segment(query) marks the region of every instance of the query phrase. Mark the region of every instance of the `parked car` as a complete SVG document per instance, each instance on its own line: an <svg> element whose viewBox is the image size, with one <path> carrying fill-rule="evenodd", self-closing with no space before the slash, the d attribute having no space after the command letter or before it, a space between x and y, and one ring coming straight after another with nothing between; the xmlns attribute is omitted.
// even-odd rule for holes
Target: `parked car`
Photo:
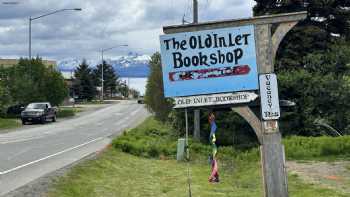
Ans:
<svg viewBox="0 0 350 197"><path fill-rule="evenodd" d="M31 103L26 107L24 111L22 111L21 116L22 124L24 125L28 122L39 122L43 124L49 119L53 122L57 121L56 120L57 110L54 106L53 108L49 102L43 102L41 103Z"/></svg>
<svg viewBox="0 0 350 197"><path fill-rule="evenodd" d="M140 104L144 104L144 98L145 97L141 96L137 99L137 103Z"/></svg>

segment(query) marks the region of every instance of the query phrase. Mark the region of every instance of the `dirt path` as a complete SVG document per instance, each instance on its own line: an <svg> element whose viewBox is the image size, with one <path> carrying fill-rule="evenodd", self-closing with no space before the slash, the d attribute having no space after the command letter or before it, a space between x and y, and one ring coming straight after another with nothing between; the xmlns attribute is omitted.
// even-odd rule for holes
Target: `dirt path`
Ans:
<svg viewBox="0 0 350 197"><path fill-rule="evenodd" d="M309 183L315 184L327 188L332 189L343 192L343 193L350 194L350 161L325 162L307 161L303 162L287 161L287 168L289 173L295 174L303 180Z"/></svg>

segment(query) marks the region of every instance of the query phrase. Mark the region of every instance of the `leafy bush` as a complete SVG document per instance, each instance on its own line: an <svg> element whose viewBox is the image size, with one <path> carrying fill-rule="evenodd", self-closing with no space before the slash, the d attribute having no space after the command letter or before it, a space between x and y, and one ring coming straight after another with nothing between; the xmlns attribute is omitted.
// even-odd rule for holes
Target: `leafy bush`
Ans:
<svg viewBox="0 0 350 197"><path fill-rule="evenodd" d="M60 72L55 69L54 66L46 66L39 57L31 60L27 59L20 59L17 65L8 68L4 68L4 70L0 70L2 76L0 76L3 79L4 87L6 87L5 92L7 96L11 101L10 103L16 104L20 103L25 104L33 102L43 101L47 101L54 105L59 105L67 97L68 93L68 88L65 83L64 79ZM2 93L0 91L0 97L2 97Z"/></svg>
<svg viewBox="0 0 350 197"><path fill-rule="evenodd" d="M75 110L73 109L59 109L57 113L57 117L60 118L70 117L75 116Z"/></svg>
<svg viewBox="0 0 350 197"><path fill-rule="evenodd" d="M216 121L218 128L216 135L217 139L217 144L223 146L231 146L233 145L236 149L247 150L257 146L258 142L256 135L251 127L246 122L244 119L230 109L226 108L214 110ZM174 127L174 131L178 135L185 135L185 115L184 111L177 110L179 111L172 111L169 116L169 120L170 124ZM201 141L208 144L210 131L210 126L208 122L208 115L211 109L201 109ZM190 133L194 130L193 125L194 118L193 117L193 111L189 109L188 117L189 125L189 129Z"/></svg>
<svg viewBox="0 0 350 197"><path fill-rule="evenodd" d="M308 159L327 158L331 159L335 157L340 157L345 158L350 156L350 136L336 137L299 137L293 136L295 137L289 137L284 140L286 155L288 159Z"/></svg>
<svg viewBox="0 0 350 197"><path fill-rule="evenodd" d="M140 126L125 133L121 136L113 140L113 147L117 148L124 152L139 156L154 158L162 157L176 159L177 140L181 135L174 135L174 133L178 133L172 127L153 118L149 118L142 124ZM285 147L286 155L287 159L295 160L330 159L341 158L343 159L350 158L350 136L336 137L303 137L293 136L283 140ZM244 149L230 146L220 146L219 144L218 156L221 161L225 160L226 161L245 162L258 161L260 158L260 153L258 147L248 148ZM211 153L211 145L200 143L189 138L190 154L191 160L206 160L207 156Z"/></svg>
<svg viewBox="0 0 350 197"><path fill-rule="evenodd" d="M176 154L176 148L177 138L169 134L172 133L167 130L170 129L166 126L161 124L157 121L152 118L150 118L137 128L125 133L113 141L113 146L123 151L137 156L152 157L157 157L161 156L168 157L174 157Z"/></svg>
<svg viewBox="0 0 350 197"><path fill-rule="evenodd" d="M154 119L155 118L150 118L138 127L130 131L126 132L121 136L113 140L112 146L124 152L139 156L154 158L169 158L176 159L177 143L178 138L184 135L176 135L177 132L170 126ZM236 150L232 146L228 147L219 147L218 155L221 160L229 160L236 159L253 161L257 161L259 158L259 152L256 148L245 151ZM211 146L194 141L190 138L189 140L191 160L202 159L206 160L208 155L211 153Z"/></svg>

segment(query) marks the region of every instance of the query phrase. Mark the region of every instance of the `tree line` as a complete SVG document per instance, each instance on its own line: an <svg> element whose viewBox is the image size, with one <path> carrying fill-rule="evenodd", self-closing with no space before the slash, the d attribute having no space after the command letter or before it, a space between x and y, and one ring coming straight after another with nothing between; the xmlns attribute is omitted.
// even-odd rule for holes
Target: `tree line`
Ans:
<svg viewBox="0 0 350 197"><path fill-rule="evenodd" d="M111 98L116 95L121 95L121 97L128 97L130 93L135 97L139 97L139 92L128 87L126 83L122 82L114 71L113 67L104 61L102 66L102 64L97 65L95 69L90 68L84 59L74 73L74 77L70 86L54 65L50 66L44 65L41 58L38 57L32 60L26 59L20 59L18 64L7 67L0 67L0 116L5 116L9 106L24 105L33 102L42 102L47 101L56 106L60 105L64 100L70 96L79 100L88 101L99 98L97 87L101 87L101 77L102 67L104 72L104 98Z"/></svg>
<svg viewBox="0 0 350 197"><path fill-rule="evenodd" d="M256 4L253 10L255 16L302 11L308 11L307 19L299 23L283 40L278 50L274 68L278 77L280 99L289 100L296 103L296 107L283 108L280 121L280 130L284 136L293 135L313 136L328 135L334 135L328 128L320 126L319 122L325 123L345 135L350 134L350 104L348 100L350 94L350 1L338 0L321 1L317 0L287 0L283 1L271 0L255 0ZM146 104L158 119L169 122L182 134L184 130L184 112L172 110L172 99L164 99L162 82L160 53L155 53L150 63L151 73L148 79L145 100ZM240 117L229 109L222 109L214 111L217 115L218 133L218 142L222 144L233 144L244 147L257 143L256 136L248 124ZM205 140L209 134L209 126L207 122L207 115L211 109L203 109L201 113L201 135ZM193 113L189 113L189 123L193 122ZM258 115L260 109L253 109ZM190 124L190 130L193 130L193 124Z"/></svg>
<svg viewBox="0 0 350 197"><path fill-rule="evenodd" d="M99 95L98 88L102 89L102 68L103 70L103 98L112 98L117 96L127 98L130 94L134 97L138 97L140 93L136 90L130 89L126 83L120 80L118 76L113 69L112 65L108 64L104 61L96 66L96 68L90 68L86 61L84 59L81 64L76 68L74 75L73 83L71 92L71 96L80 100L90 101L94 99L98 99Z"/></svg>
<svg viewBox="0 0 350 197"><path fill-rule="evenodd" d="M7 107L12 106L10 105L27 104L32 102L49 101L54 105L58 105L68 96L68 89L63 77L59 71L53 66L46 66L39 57L35 59L20 59L17 65L15 65L8 67L0 67L0 114L5 115Z"/></svg>

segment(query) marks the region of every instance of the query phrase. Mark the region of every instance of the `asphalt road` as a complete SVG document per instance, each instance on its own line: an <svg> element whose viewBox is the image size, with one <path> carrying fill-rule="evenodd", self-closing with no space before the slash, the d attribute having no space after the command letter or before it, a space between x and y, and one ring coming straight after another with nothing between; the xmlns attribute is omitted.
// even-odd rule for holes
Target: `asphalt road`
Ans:
<svg viewBox="0 0 350 197"><path fill-rule="evenodd" d="M17 131L5 134L0 134L0 196L27 184L36 179L49 173L75 162L88 155L102 149L111 142L111 137L119 134L126 129L134 127L145 119L149 114L143 106L131 101L126 101L118 104L111 105L102 109L71 119L45 125L39 125L36 127L31 126Z"/></svg>

